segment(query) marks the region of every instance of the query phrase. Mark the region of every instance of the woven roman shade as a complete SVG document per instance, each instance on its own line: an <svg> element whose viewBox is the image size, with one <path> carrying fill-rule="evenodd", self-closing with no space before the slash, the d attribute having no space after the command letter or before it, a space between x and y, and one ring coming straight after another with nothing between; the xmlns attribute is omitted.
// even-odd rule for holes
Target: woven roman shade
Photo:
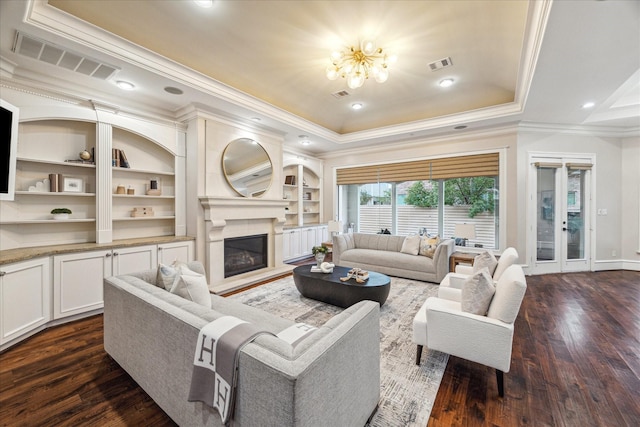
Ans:
<svg viewBox="0 0 640 427"><path fill-rule="evenodd" d="M568 163L567 162L566 167L571 170L588 170L592 169L593 164L587 163Z"/></svg>
<svg viewBox="0 0 640 427"><path fill-rule="evenodd" d="M380 182L398 182L424 180L430 180L485 176L499 176L499 157L498 153L485 154L414 161L338 169L337 174L337 185L362 184Z"/></svg>

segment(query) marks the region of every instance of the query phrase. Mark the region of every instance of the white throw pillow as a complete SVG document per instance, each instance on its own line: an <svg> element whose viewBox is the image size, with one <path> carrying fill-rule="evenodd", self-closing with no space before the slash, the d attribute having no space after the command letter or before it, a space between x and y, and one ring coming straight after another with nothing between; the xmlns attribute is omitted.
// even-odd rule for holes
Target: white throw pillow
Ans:
<svg viewBox="0 0 640 427"><path fill-rule="evenodd" d="M412 255L418 255L421 237L418 235L413 235L409 236L406 236L402 245L401 252Z"/></svg>
<svg viewBox="0 0 640 427"><path fill-rule="evenodd" d="M476 273L480 271L484 268L488 268L489 273L492 277L498 264L496 257L490 251L485 251L475 257L473 267L473 273Z"/></svg>
<svg viewBox="0 0 640 427"><path fill-rule="evenodd" d="M168 291L171 289L178 273L178 269L174 266L171 266L160 263L158 267L156 279L156 285Z"/></svg>
<svg viewBox="0 0 640 427"><path fill-rule="evenodd" d="M211 298L206 278L205 276L194 272L184 266L178 268L179 272L170 290L170 292L179 296L197 303L209 308L211 307Z"/></svg>
<svg viewBox="0 0 640 427"><path fill-rule="evenodd" d="M491 301L495 292L495 286L487 268L485 268L480 271L468 277L463 284L461 295L461 307L463 311L483 316L487 314Z"/></svg>

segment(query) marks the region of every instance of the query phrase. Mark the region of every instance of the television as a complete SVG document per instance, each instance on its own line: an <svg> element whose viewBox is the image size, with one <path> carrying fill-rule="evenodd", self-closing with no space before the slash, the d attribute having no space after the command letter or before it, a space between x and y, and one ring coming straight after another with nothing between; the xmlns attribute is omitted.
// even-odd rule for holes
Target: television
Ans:
<svg viewBox="0 0 640 427"><path fill-rule="evenodd" d="M0 99L0 200L14 200L15 179L16 169L17 143L19 109L4 100Z"/></svg>

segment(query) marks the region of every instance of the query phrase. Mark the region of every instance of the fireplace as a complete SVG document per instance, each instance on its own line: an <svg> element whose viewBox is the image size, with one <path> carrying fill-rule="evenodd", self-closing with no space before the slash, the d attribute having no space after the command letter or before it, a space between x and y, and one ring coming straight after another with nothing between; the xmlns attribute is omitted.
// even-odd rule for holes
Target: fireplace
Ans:
<svg viewBox="0 0 640 427"><path fill-rule="evenodd" d="M268 255L267 251L268 243L268 234L261 234L259 235L246 236L231 238L224 238L224 276L225 278L268 267Z"/></svg>

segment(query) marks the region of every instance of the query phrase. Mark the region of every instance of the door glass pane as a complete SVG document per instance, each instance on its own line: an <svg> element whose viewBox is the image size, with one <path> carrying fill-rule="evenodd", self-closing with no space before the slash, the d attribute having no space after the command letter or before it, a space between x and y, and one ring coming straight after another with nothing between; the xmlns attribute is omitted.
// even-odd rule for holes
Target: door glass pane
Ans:
<svg viewBox="0 0 640 427"><path fill-rule="evenodd" d="M556 168L538 168L537 171L537 237L537 261L556 260L555 247L555 202L556 196L555 194Z"/></svg>
<svg viewBox="0 0 640 427"><path fill-rule="evenodd" d="M584 199L584 176L586 171L580 170L568 170L567 189L567 259L580 259L584 258L584 210L585 206Z"/></svg>

